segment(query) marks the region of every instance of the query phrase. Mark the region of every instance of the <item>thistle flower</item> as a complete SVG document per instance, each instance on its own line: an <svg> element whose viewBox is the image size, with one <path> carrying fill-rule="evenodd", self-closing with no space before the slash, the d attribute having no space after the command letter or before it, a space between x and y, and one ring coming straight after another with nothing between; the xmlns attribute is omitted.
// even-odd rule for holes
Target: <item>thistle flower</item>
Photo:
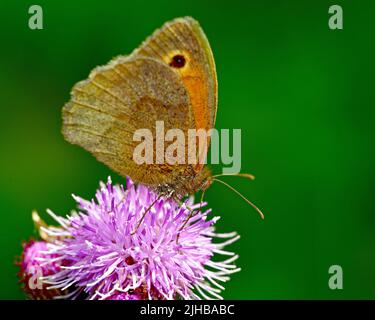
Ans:
<svg viewBox="0 0 375 320"><path fill-rule="evenodd" d="M58 290L48 290L46 285L42 281L42 277L50 275L60 271L60 265L53 261L56 256L48 253L47 243L43 241L37 241L31 240L28 242L23 244L23 252L19 264L20 270L18 274L20 281L23 285L23 289L30 299L40 300L45 299L50 299L63 293ZM44 263L40 260L43 259L49 261L49 263Z"/></svg>
<svg viewBox="0 0 375 320"><path fill-rule="evenodd" d="M50 214L61 226L44 228L44 232L54 239L48 245L48 255L41 259L48 263L52 255L55 263L64 263L60 270L44 277L43 282L48 284L50 289L69 290L69 294L60 298L74 299L83 295L90 299L117 299L121 300L154 299L222 299L220 293L224 288L220 282L228 281L229 275L240 270L232 263L239 257L233 253L222 249L240 238L236 233L218 234L214 232L214 225L219 218L208 219L209 210L199 211L205 204L193 204L191 198L181 205L171 198L160 198L150 189L142 185L136 186L128 178L126 190L123 186L112 185L110 177L106 185L102 183L96 194L96 200L88 201L73 195L79 207L79 212L74 212L65 218L59 217L49 210ZM216 262L211 260L215 253L227 256L224 261ZM136 226L145 211L154 203L137 230ZM195 213L182 230L181 229L191 209ZM213 243L214 238L227 239L220 243Z"/></svg>
<svg viewBox="0 0 375 320"><path fill-rule="evenodd" d="M138 293L117 292L116 292L115 294L105 299L108 300L145 300L144 296L142 294Z"/></svg>

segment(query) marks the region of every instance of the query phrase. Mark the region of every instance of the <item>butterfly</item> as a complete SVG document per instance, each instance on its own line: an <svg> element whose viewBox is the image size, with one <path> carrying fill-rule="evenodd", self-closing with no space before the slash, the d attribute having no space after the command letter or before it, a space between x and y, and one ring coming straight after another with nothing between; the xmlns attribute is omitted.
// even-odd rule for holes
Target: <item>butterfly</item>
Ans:
<svg viewBox="0 0 375 320"><path fill-rule="evenodd" d="M198 22L190 17L182 17L166 23L158 29L128 56L118 56L106 65L95 68L86 80L79 82L72 88L70 101L62 108L63 127L62 132L67 141L82 147L94 155L97 159L122 176L130 176L135 182L151 187L161 196L168 196L178 199L208 188L213 181L222 181L213 176L207 166L200 162L195 164L188 163L178 164L162 163L138 164L133 161L133 152L139 142L133 140L134 131L145 127L155 132L155 122L164 121L165 130L177 128L186 133L190 129L198 129L209 130L214 127L217 111L217 78L214 57L206 36ZM254 178L247 174L237 174L244 177ZM250 204L260 212L251 202Z"/></svg>

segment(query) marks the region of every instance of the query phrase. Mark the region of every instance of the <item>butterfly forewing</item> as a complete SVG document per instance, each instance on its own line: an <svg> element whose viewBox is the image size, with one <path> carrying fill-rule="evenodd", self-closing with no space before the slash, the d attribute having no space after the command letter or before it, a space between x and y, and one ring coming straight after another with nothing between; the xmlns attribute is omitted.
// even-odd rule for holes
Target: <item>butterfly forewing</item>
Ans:
<svg viewBox="0 0 375 320"><path fill-rule="evenodd" d="M189 16L184 18L179 18L167 23L161 28L157 30L148 38L144 42L133 54L152 57L159 60L172 67L180 76L184 84L187 89L191 100L195 122L195 127L208 130L214 127L217 109L217 81L216 70L213 55L208 41L198 22ZM184 66L174 65L174 58L181 56L185 61Z"/></svg>

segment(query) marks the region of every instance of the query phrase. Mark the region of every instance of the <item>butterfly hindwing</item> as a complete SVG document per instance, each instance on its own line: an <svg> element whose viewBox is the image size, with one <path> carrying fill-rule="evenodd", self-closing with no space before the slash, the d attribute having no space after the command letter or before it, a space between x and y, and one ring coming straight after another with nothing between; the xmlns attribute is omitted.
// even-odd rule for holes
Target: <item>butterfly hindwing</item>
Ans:
<svg viewBox="0 0 375 320"><path fill-rule="evenodd" d="M180 166L172 167L166 164L137 165L133 160L133 152L139 141L133 141L134 132L138 129L149 129L155 137L155 121L163 121L165 129L179 128L185 132L190 128L194 126L188 94L177 74L160 62L150 58L139 57L135 58L127 57L116 58L106 66L94 69L87 80L80 82L73 87L71 100L63 107L63 134L69 142L79 145L90 152L100 161L107 165L122 176L131 176L134 181L153 186L169 182L178 171L185 169ZM156 153L154 143L154 154Z"/></svg>

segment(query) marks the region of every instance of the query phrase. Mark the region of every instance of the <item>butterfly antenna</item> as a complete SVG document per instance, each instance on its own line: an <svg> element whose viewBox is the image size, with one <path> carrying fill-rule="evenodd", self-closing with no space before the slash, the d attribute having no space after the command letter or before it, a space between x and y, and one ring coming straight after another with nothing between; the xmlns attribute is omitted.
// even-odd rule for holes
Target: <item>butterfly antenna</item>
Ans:
<svg viewBox="0 0 375 320"><path fill-rule="evenodd" d="M164 194L160 194L151 204L145 211L142 216L140 220L138 222L135 229L131 234L132 235L134 235L137 231L141 224L145 218L146 215L151 209L155 204L163 195Z"/></svg>
<svg viewBox="0 0 375 320"><path fill-rule="evenodd" d="M227 183L223 181L216 178L211 179L214 181L216 181L224 185L234 192L238 195L250 205L259 213L262 219L264 219L264 216L260 209L249 200L243 195L233 187ZM245 174L236 174L239 175L247 175Z"/></svg>
<svg viewBox="0 0 375 320"><path fill-rule="evenodd" d="M225 176L235 176L242 177L246 178L250 180L254 180L255 178L255 176L251 174L247 173L237 173L235 174L223 174L213 175L212 178L215 178Z"/></svg>

